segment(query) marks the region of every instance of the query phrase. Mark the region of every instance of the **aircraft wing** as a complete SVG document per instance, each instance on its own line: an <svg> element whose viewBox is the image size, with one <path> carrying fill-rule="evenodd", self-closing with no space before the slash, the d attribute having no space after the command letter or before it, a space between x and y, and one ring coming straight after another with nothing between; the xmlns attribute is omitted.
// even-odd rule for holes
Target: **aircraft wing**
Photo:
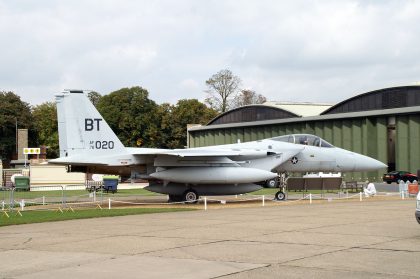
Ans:
<svg viewBox="0 0 420 279"><path fill-rule="evenodd" d="M130 148L130 154L139 156L144 155L164 155L182 157L221 157L244 156L256 156L260 155L263 156L270 155L271 151L256 149L243 149L205 148L178 149L169 149L137 148Z"/></svg>
<svg viewBox="0 0 420 279"><path fill-rule="evenodd" d="M298 153L305 147L302 146L288 146L287 148L274 152L273 150L269 150L250 148L233 149L231 148L216 148L212 147L202 148L180 149L168 150L141 150L132 150L134 156L147 156L154 155L154 167L169 167L192 166L236 166L251 167L264 170L269 169L269 170L274 169L285 162Z"/></svg>

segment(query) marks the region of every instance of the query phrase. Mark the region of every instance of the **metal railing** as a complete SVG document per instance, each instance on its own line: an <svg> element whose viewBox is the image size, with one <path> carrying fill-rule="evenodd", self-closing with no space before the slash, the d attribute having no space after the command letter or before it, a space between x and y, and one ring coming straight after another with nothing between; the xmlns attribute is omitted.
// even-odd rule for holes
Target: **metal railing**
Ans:
<svg viewBox="0 0 420 279"><path fill-rule="evenodd" d="M141 189L118 190L118 193L105 192L103 188L93 191L86 191L86 185L80 184L75 185L64 185L42 186L31 187L31 191L18 191L12 187L0 187L0 202L1 212L9 211L44 210L57 209L61 210L68 209L73 210L79 208L105 208L142 206L176 206L180 204L185 204L183 202L169 203L166 195L160 195L151 193ZM297 193L293 195L289 193L285 201L274 201L274 195L254 195L250 194L222 197L203 197L198 201L198 205L202 204L206 210L208 204L222 206L226 204L245 203L257 204L261 202L263 207L269 203L286 204L307 200L311 205L313 201L329 201L327 202L342 200L364 200L363 192L357 193L351 195L347 192L340 192L336 193L331 193L325 195L310 193L306 193L302 196ZM399 195L401 199L409 198L406 188L402 184L400 192L390 193L378 193L377 196L397 198Z"/></svg>

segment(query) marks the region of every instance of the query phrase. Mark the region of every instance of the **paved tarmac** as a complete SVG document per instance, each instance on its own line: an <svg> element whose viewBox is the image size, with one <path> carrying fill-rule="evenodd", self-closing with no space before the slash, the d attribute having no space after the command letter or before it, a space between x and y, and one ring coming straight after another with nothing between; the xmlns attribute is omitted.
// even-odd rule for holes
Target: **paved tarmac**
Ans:
<svg viewBox="0 0 420 279"><path fill-rule="evenodd" d="M218 278L410 278L420 278L420 226L414 219L415 200L376 200L371 198L362 202L331 202L308 204L296 204L266 207L214 209L209 210L78 220L4 227L0 228L0 278Z"/></svg>

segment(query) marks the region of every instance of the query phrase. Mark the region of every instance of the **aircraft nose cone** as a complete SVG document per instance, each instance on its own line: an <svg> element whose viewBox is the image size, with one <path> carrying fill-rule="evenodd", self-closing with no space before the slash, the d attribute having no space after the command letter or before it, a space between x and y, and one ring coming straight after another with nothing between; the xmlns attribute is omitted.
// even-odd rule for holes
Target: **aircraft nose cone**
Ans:
<svg viewBox="0 0 420 279"><path fill-rule="evenodd" d="M356 159L355 157L355 171L373 171L381 169L387 168L388 166L380 161L367 156L362 155L358 155Z"/></svg>

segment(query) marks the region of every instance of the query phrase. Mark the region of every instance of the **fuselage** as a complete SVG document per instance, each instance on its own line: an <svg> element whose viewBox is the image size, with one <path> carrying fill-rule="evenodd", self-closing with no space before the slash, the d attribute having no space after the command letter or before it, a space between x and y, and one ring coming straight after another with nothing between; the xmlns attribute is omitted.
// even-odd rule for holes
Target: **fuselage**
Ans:
<svg viewBox="0 0 420 279"><path fill-rule="evenodd" d="M233 156L228 156L231 161L227 162L221 160L218 162L213 161L209 162L204 158L179 157L160 155L154 157L136 156L132 154L138 148L126 148L125 154L114 155L110 156L103 155L95 158L98 162L102 161L107 162L107 166L96 165L87 163L73 164L71 165L84 165L95 171L104 170L108 173L124 174L129 175L133 168L139 168L143 170L142 173L147 175L156 172L156 168L161 167L174 171L179 168L191 167L195 167L196 169L214 167L223 167L232 161L237 163L239 167L258 169L279 173L286 172L343 172L366 171L376 170L382 168L386 168L385 164L377 160L367 156L333 146L329 144L322 146L285 142L277 139L282 137L249 142L204 147L190 148L191 151L197 150L198 151L205 150L210 152L213 150L222 151L245 151L245 155ZM268 158L277 156L290 157L289 159L272 169L267 169L263 162ZM193 172L189 173L184 170L179 170L184 176L193 175ZM174 176L167 174L167 178ZM211 168L206 171L211 172ZM232 179L236 179L236 174Z"/></svg>

